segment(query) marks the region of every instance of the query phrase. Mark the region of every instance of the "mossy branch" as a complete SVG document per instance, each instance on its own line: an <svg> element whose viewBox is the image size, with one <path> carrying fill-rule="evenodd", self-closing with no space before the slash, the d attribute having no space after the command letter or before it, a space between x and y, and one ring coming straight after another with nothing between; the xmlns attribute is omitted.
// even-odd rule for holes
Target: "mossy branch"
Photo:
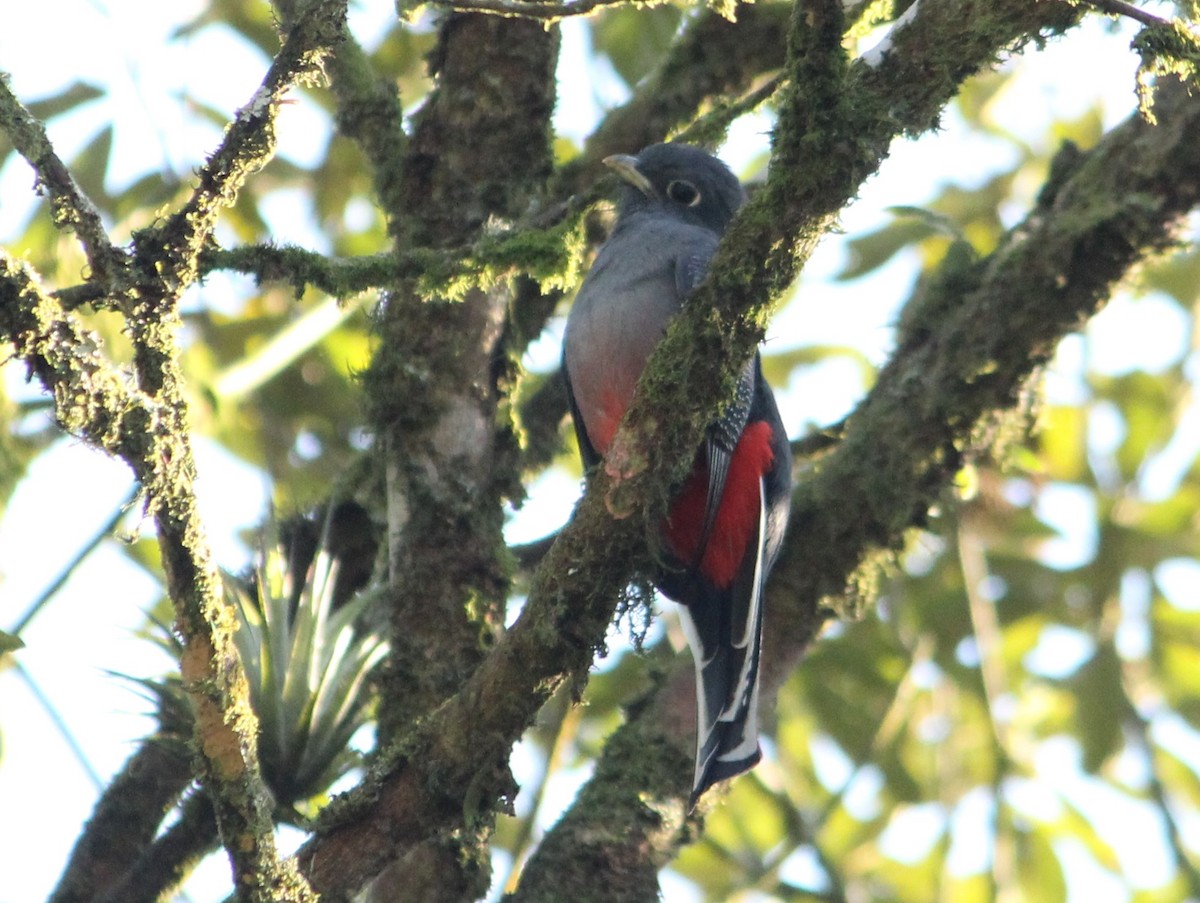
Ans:
<svg viewBox="0 0 1200 903"><path fill-rule="evenodd" d="M327 64L332 93L336 103L336 121L339 132L357 143L371 166L375 191L392 233L395 221L403 212L401 188L403 170L401 164L407 139L403 129L403 110L400 96L394 82L375 73L367 53L346 29L335 51Z"/></svg>
<svg viewBox="0 0 1200 903"><path fill-rule="evenodd" d="M336 298L346 299L362 292L391 285L406 270L405 263L396 254L386 252L362 257L336 258L295 246L264 244L242 246L228 249L210 246L200 255L199 270L201 276L222 270L236 272L252 276L260 287L272 283L283 283L291 286L299 297L307 287L314 287ZM413 261L408 269L418 269L420 262Z"/></svg>
<svg viewBox="0 0 1200 903"><path fill-rule="evenodd" d="M39 187L49 192L51 217L56 227L73 231L82 243L91 272L90 277L110 290L116 285L123 286L127 278L128 259L126 253L113 245L106 231L99 211L78 185L50 143L43 124L30 113L12 92L6 75L0 71L0 130L7 134L13 145L34 169Z"/></svg>
<svg viewBox="0 0 1200 903"><path fill-rule="evenodd" d="M45 292L32 268L0 250L0 338L12 344L18 356L54 399L56 421L64 430L113 455L120 455L128 432L145 421L157 419L160 405L135 389L113 369L100 351L102 341L63 311L58 301Z"/></svg>
<svg viewBox="0 0 1200 903"><path fill-rule="evenodd" d="M1200 91L1200 39L1194 23L1190 26L1179 20L1159 20L1149 23L1135 38L1132 47L1142 56L1137 75L1137 90L1140 112L1151 123L1155 123L1154 102L1155 87L1160 79L1172 74L1189 85L1194 94Z"/></svg>
<svg viewBox="0 0 1200 903"><path fill-rule="evenodd" d="M369 290L390 288L401 282L411 284L418 295L428 299L460 301L473 289L487 290L516 273L531 276L548 291L575 286L579 278L583 255L583 240L578 227L587 207L579 203L564 206L557 221L543 229L525 224L484 236L471 245L446 249L414 248L357 257L337 258L294 246L248 245L230 249L209 246L199 257L199 275L224 270L252 275L261 286L275 281L290 285L298 295L311 286L341 300Z"/></svg>
<svg viewBox="0 0 1200 903"><path fill-rule="evenodd" d="M381 444L379 457L386 470L389 585L381 602L391 626L392 650L380 681L379 736L385 745L458 691L487 652L510 594L508 560L503 539L502 500L519 492L516 446L504 406L511 374L505 337L515 290L530 280L500 281L509 274L526 273L545 283L569 279L581 256L571 205L556 206L554 225L527 231L517 226L534 206L553 167L552 129L558 32L533 21L454 13L441 19L437 46L429 58L436 85L414 118L404 150L397 215L390 227L402 254L425 253L424 265L408 279L396 279L378 318L379 343L365 379L369 420ZM486 893L494 793L486 782L466 821L441 834L434 823L424 850L409 859L413 844L398 849L384 837L366 851L376 867L368 873L354 867L313 874L321 894L338 898L395 856L404 863L453 862L439 875L442 899L461 898L463 887Z"/></svg>

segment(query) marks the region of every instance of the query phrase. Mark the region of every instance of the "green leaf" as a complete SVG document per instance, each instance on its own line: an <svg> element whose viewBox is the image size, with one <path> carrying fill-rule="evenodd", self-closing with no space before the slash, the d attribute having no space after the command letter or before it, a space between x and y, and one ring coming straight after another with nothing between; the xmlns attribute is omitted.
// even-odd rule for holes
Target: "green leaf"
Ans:
<svg viewBox="0 0 1200 903"><path fill-rule="evenodd" d="M847 244L849 258L845 266L835 277L840 281L851 281L867 274L883 266L902 250L940 232L937 228L921 219L905 218L896 221L878 230L851 239Z"/></svg>
<svg viewBox="0 0 1200 903"><path fill-rule="evenodd" d="M940 234L953 239L960 240L964 238L961 228L947 215L924 207L905 205L896 205L887 208L888 212L899 218L912 219L924 224L929 229L931 234Z"/></svg>
<svg viewBox="0 0 1200 903"><path fill-rule="evenodd" d="M76 181L90 199L106 211L112 210L112 198L106 190L105 182L114 142L114 127L110 124L97 133L74 159L69 167Z"/></svg>
<svg viewBox="0 0 1200 903"><path fill-rule="evenodd" d="M1018 833L1016 837L1017 854L1016 859L1019 884L1022 889L1021 899L1033 903L1066 903L1066 884L1062 866L1052 847L1049 836L1039 828L1030 831Z"/></svg>
<svg viewBox="0 0 1200 903"><path fill-rule="evenodd" d="M104 96L104 89L81 81L76 81L61 92L48 98L31 102L26 106L34 116L43 122L74 109L79 106Z"/></svg>
<svg viewBox="0 0 1200 903"><path fill-rule="evenodd" d="M1200 808L1200 777L1193 766L1167 748L1160 746L1153 751L1155 770L1170 797L1185 803L1192 812Z"/></svg>
<svg viewBox="0 0 1200 903"><path fill-rule="evenodd" d="M1167 443L1173 434L1178 421L1180 395L1185 385L1177 366L1158 374L1136 371L1113 377L1096 374L1091 375L1090 380L1097 397L1109 400L1117 406L1125 424L1125 434L1115 456L1121 475L1126 481L1134 480L1147 457Z"/></svg>
<svg viewBox="0 0 1200 903"><path fill-rule="evenodd" d="M13 652L24 647L24 642L17 636L0 630L0 655Z"/></svg>
<svg viewBox="0 0 1200 903"><path fill-rule="evenodd" d="M963 117L970 125L988 132L997 133L991 113L993 101L1003 93L1011 83L1013 73L1000 71L984 71L965 81L960 88L954 103Z"/></svg>
<svg viewBox="0 0 1200 903"><path fill-rule="evenodd" d="M797 348L763 354L762 360L764 375L771 384L785 387L794 369L801 367L812 366L833 358L845 358L858 365L864 385L874 384L877 369L868 356L859 349L852 346L830 345L804 345Z"/></svg>

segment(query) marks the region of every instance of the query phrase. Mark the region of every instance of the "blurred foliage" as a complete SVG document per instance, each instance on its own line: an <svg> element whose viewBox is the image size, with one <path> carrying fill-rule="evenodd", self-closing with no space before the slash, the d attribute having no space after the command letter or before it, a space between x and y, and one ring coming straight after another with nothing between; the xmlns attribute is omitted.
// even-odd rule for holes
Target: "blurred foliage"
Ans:
<svg viewBox="0 0 1200 903"><path fill-rule="evenodd" d="M1196 832L1200 793L1200 467L1197 457L1195 307L1200 297L1200 253L1180 251L1149 263L1130 282L1123 306L1148 296L1168 305L1192 339L1182 353L1149 369L1103 371L1091 365L1097 337L1085 332L1054 379L1068 386L1047 395L1031 442L1000 461L982 462L912 543L882 599L860 622L831 625L781 692L768 731L768 757L707 819L707 833L671 866L704 900L1056 901L1069 899L1073 870L1106 877L1138 902L1200 897ZM369 298L351 300L320 334L279 346L289 326L331 299L215 276L186 296L185 355L195 430L264 474L280 509L304 508L350 479L366 445L356 377L370 358ZM944 184L932 198L912 198L878 229L849 237L839 280L853 283L900 259L919 280L960 242L983 256L1030 206L1061 141L1090 147L1102 133L1096 107L1052 128L1037 145L1008 131L994 112L1013 74L985 73L968 83L950 112L1009 161L971 185ZM517 868L621 719L623 706L643 693L680 644L670 629L653 633L643 654L617 649L587 686L583 707L552 701L522 747L525 783L514 818L500 820L493 846ZM221 223L222 242L269 242L280 202L300 203L317 249L345 256L386 248L385 226L372 200L370 170L357 145L335 132L328 92L309 91L296 101L314 109L325 130L315 162L301 164L284 153L251 182ZM110 184L114 125L93 133L69 163L117 235L128 235L186 188L187 177L152 171L124 186ZM610 10L586 22L597 64L632 87L652 70L684 19L680 6ZM0 396L0 510L37 454L53 439L45 399L28 393ZM373 67L398 86L405 111L417 109L430 87L424 61L435 42L431 25L392 24L366 48ZM58 287L74 284L86 263L73 239L54 230L40 203L6 244ZM267 3L215 0L177 33L180 41L215 30L248 42L269 60L279 42ZM858 346L813 344L768 349L764 367L776 386L832 360L847 360L869 386L878 362ZM49 121L105 100L104 89L78 81L30 106ZM269 348L280 360L237 392L221 393L229 375ZM130 352L113 317L85 310L80 315L110 348ZM234 112L185 97L193 118L222 128ZM124 547L132 562L157 573L157 547L144 539ZM1150 848L1165 866L1149 873L1135 859ZM563 160L574 154L566 138L559 140ZM16 639L0 632L0 653Z"/></svg>

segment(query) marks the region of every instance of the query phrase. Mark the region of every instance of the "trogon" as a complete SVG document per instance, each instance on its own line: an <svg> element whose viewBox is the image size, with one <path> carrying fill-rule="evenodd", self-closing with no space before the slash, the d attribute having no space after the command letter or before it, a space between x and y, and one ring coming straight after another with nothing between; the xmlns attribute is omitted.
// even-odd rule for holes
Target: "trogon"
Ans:
<svg viewBox="0 0 1200 903"><path fill-rule="evenodd" d="M759 761L757 707L765 580L781 546L790 508L791 452L780 416L757 353L745 364L735 396L708 429L688 477L675 493L661 527L664 551L653 581L666 596L682 604L682 620L696 666L698 723L691 805L713 784L748 770ZM617 155L603 161L623 180L615 225L583 283L568 318L563 347L563 366L578 443L586 467L593 467L608 450L646 362L669 323L703 279L721 236L746 196L737 179L720 160L693 146L670 143L651 145L635 156Z"/></svg>

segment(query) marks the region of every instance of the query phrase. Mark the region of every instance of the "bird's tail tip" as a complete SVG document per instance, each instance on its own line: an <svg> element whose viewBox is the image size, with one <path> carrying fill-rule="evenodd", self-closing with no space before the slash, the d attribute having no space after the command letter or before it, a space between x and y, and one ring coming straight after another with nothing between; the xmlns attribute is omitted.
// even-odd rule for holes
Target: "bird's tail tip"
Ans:
<svg viewBox="0 0 1200 903"><path fill-rule="evenodd" d="M688 811L693 812L700 798L709 788L722 781L735 777L752 769L762 759L762 753L756 737L752 738L738 737L732 746L732 750L722 755L717 747L708 758L699 762L689 800ZM748 739L754 743L753 751L747 754L743 751Z"/></svg>

